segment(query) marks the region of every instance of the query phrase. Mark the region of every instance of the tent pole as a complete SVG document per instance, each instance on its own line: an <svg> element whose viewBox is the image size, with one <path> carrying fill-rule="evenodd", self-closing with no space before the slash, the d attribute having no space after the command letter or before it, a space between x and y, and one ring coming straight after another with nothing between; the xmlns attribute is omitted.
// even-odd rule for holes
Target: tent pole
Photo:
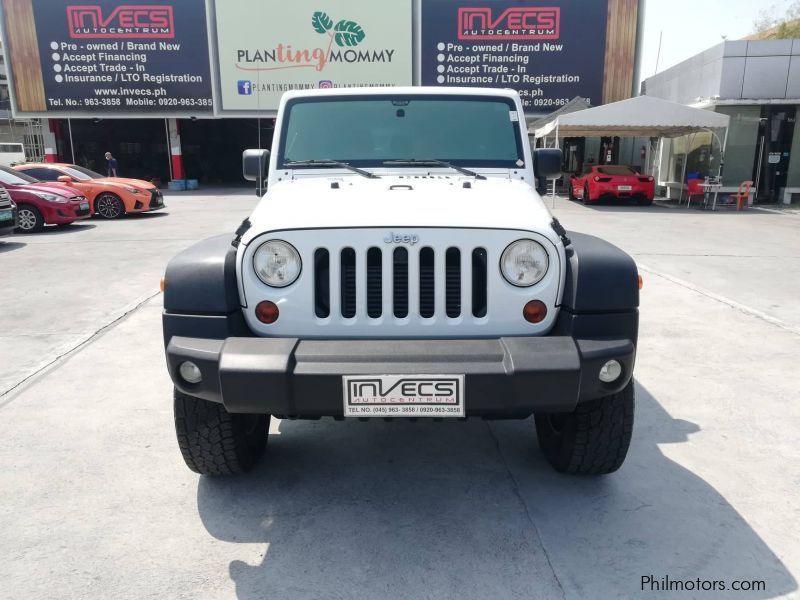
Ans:
<svg viewBox="0 0 800 600"><path fill-rule="evenodd" d="M723 170L724 170L725 158L727 148L729 129L727 126L725 130L724 140L721 148L721 152L718 176L721 184L722 180Z"/></svg>
<svg viewBox="0 0 800 600"><path fill-rule="evenodd" d="M681 184L680 191L679 206L682 202L683 194L684 190L684 186L686 183L686 175L688 164L688 158L690 151L691 146L694 138L694 133L689 134L687 141L687 146L684 155L684 161L682 178L680 184Z"/></svg>

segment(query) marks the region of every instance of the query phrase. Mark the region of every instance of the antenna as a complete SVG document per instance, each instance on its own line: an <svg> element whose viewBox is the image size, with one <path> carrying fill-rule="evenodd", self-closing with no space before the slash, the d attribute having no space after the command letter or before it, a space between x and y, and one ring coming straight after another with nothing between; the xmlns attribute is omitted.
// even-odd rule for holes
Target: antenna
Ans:
<svg viewBox="0 0 800 600"><path fill-rule="evenodd" d="M663 37L663 30L660 31L658 50L657 55L654 75L658 73L658 69L660 61L660 57L661 53Z"/></svg>

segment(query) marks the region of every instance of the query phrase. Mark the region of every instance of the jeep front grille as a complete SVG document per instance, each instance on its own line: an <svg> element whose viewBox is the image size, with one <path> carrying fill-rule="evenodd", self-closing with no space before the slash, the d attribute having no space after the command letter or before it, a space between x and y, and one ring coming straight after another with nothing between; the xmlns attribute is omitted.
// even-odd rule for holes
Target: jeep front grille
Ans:
<svg viewBox="0 0 800 600"><path fill-rule="evenodd" d="M465 289L462 279L466 279L471 292L472 316L479 318L487 316L487 253L485 248L472 249L470 262L462 262L462 251L456 247L440 249L425 246L420 248L399 247L392 249L372 247L361 253L349 246L334 254L327 249L317 249L314 254L313 266L314 312L318 318L328 318L331 313L331 295L338 295L340 315L347 319L356 318L360 303L370 320L393 315L399 319L408 318L411 305L416 304L417 314L425 320L437 316L437 300L442 303L439 312L453 319L462 316L462 295ZM331 260L338 261L338 277L333 282L331 276Z"/></svg>

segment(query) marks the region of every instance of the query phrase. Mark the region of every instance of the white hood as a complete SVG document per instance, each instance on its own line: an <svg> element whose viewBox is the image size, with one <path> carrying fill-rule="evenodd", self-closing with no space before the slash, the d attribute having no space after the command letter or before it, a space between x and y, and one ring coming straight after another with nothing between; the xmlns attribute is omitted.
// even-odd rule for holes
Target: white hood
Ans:
<svg viewBox="0 0 800 600"><path fill-rule="evenodd" d="M338 177L311 177L280 182L272 186L265 197L261 200L250 218L252 225L241 241L245 244L262 232L293 229L373 227L392 227L396 228L419 227L514 229L540 232L552 238L551 214L535 190L525 182L500 178L477 180L471 177L395 175L373 179L347 175Z"/></svg>

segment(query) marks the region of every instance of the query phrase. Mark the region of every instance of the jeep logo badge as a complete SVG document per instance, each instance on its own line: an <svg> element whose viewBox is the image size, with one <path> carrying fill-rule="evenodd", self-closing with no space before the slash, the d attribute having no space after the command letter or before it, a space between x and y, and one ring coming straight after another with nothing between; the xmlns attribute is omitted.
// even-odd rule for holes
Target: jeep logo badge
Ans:
<svg viewBox="0 0 800 600"><path fill-rule="evenodd" d="M419 242L419 237L414 234L396 234L390 231L389 234L383 241L387 244L408 244L412 246Z"/></svg>

